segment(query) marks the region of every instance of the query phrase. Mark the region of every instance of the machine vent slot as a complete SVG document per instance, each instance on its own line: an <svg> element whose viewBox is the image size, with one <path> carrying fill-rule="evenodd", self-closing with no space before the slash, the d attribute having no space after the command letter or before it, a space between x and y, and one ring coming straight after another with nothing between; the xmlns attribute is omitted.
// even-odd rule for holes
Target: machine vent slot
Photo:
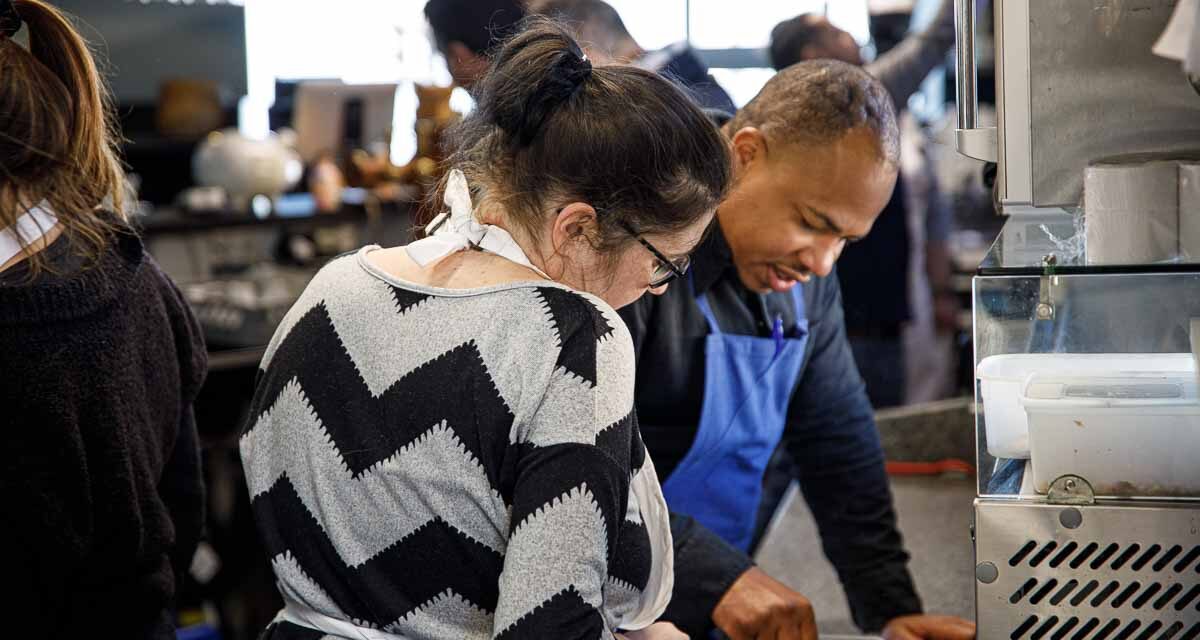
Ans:
<svg viewBox="0 0 1200 640"><path fill-rule="evenodd" d="M1153 605L1154 609L1160 610L1166 607L1174 597L1175 598L1183 589L1182 585L1178 584L1172 584L1166 591Z"/></svg>
<svg viewBox="0 0 1200 640"><path fill-rule="evenodd" d="M1175 565L1174 570L1180 573L1184 572L1190 565L1200 557L1200 545L1197 545Z"/></svg>
<svg viewBox="0 0 1200 640"><path fill-rule="evenodd" d="M1200 637L1200 623L1197 623L1190 628L1179 640L1194 640L1198 637Z"/></svg>
<svg viewBox="0 0 1200 640"><path fill-rule="evenodd" d="M1092 631L1101 624L1098 618L1092 618L1073 636L1072 640L1085 640Z"/></svg>
<svg viewBox="0 0 1200 640"><path fill-rule="evenodd" d="M1119 570L1135 556L1140 549L1140 545L1134 543L1118 556L1113 562L1111 566L1111 570Z"/></svg>
<svg viewBox="0 0 1200 640"><path fill-rule="evenodd" d="M1120 549L1119 545L1113 543L1104 549L1099 556L1096 557L1090 565L1093 570L1099 570L1108 559Z"/></svg>
<svg viewBox="0 0 1200 640"><path fill-rule="evenodd" d="M1137 620L1131 620L1114 638L1114 640L1128 640L1141 626L1141 622Z"/></svg>
<svg viewBox="0 0 1200 640"><path fill-rule="evenodd" d="M1166 629L1163 634L1159 636L1158 640L1170 640L1184 628L1184 623L1177 621Z"/></svg>
<svg viewBox="0 0 1200 640"><path fill-rule="evenodd" d="M1036 542L1032 540L1028 542L1010 558L1009 564L1014 567L1021 563L1037 546Z"/></svg>
<svg viewBox="0 0 1200 640"><path fill-rule="evenodd" d="M1137 640L1150 640L1164 626L1162 622L1158 621L1152 621L1147 627L1138 637Z"/></svg>
<svg viewBox="0 0 1200 640"><path fill-rule="evenodd" d="M1050 541L1035 555L1031 559L1029 563L1031 567L1038 567L1058 546L1056 541Z"/></svg>
<svg viewBox="0 0 1200 640"><path fill-rule="evenodd" d="M1116 581L1112 581L1101 590L1091 602L1092 607L1099 607L1119 588L1120 584Z"/></svg>
<svg viewBox="0 0 1200 640"><path fill-rule="evenodd" d="M1077 580L1072 579L1065 584L1063 588L1050 599L1050 604L1057 606L1080 584Z"/></svg>
<svg viewBox="0 0 1200 640"><path fill-rule="evenodd" d="M1049 566L1052 568L1057 568L1078 549L1078 544L1072 541L1065 545L1061 551L1050 561Z"/></svg>
<svg viewBox="0 0 1200 640"><path fill-rule="evenodd" d="M1154 571L1158 572L1162 571L1184 550L1180 545L1176 545L1167 550L1167 551L1153 566Z"/></svg>
<svg viewBox="0 0 1200 640"><path fill-rule="evenodd" d="M1099 582L1091 579L1083 588L1071 601L1071 605L1077 607L1083 603L1089 595L1099 587Z"/></svg>
<svg viewBox="0 0 1200 640"><path fill-rule="evenodd" d="M1141 587L1140 583L1136 582L1133 582L1126 587L1123 591L1112 600L1111 605L1114 608L1118 608L1124 605Z"/></svg>
<svg viewBox="0 0 1200 640"><path fill-rule="evenodd" d="M1161 545L1155 544L1148 548L1146 552L1134 562L1131 568L1136 571L1141 571L1162 549Z"/></svg>
<svg viewBox="0 0 1200 640"><path fill-rule="evenodd" d="M1163 623L1156 620L1147 625L1145 630L1138 636L1138 640L1149 640L1163 628Z"/></svg>
<svg viewBox="0 0 1200 640"><path fill-rule="evenodd" d="M1075 617L1071 617L1065 621L1061 627L1051 636L1051 640L1064 640L1069 633L1079 624L1079 619Z"/></svg>
<svg viewBox="0 0 1200 640"><path fill-rule="evenodd" d="M1050 579L1030 598L1029 603L1035 605L1040 604L1043 599L1058 585L1058 581L1055 579Z"/></svg>
<svg viewBox="0 0 1200 640"><path fill-rule="evenodd" d="M1019 626L1014 630L1010 637L1013 640L1018 640L1021 638L1038 622L1039 618L1035 615L1031 615Z"/></svg>
<svg viewBox="0 0 1200 640"><path fill-rule="evenodd" d="M1147 587L1133 602L1132 606L1135 610L1141 608L1155 596L1162 588L1159 583L1150 583Z"/></svg>
<svg viewBox="0 0 1200 640"><path fill-rule="evenodd" d="M1104 640L1120 627L1120 620L1116 619L1113 619L1097 632L1096 636L1091 640Z"/></svg>
<svg viewBox="0 0 1200 640"><path fill-rule="evenodd" d="M1040 640L1055 627L1059 624L1059 618L1056 616L1052 616L1030 636L1031 640Z"/></svg>
<svg viewBox="0 0 1200 640"><path fill-rule="evenodd" d="M1010 598L1010 604L1018 604L1025 596L1032 592L1038 583L1037 579L1030 578L1016 591L1012 595Z"/></svg>
<svg viewBox="0 0 1200 640"><path fill-rule="evenodd" d="M1191 588L1180 600L1176 602L1175 607L1176 611L1181 611L1185 608L1195 599L1200 595L1200 583Z"/></svg>
<svg viewBox="0 0 1200 640"><path fill-rule="evenodd" d="M1073 569L1078 569L1099 547L1098 543L1092 542L1085 547L1080 552L1070 563L1070 567Z"/></svg>

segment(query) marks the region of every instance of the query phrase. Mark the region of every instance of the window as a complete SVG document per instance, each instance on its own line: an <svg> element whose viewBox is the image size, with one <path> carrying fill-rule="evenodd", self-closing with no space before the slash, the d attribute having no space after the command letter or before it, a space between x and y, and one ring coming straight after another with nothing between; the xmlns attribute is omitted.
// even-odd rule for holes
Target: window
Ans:
<svg viewBox="0 0 1200 640"><path fill-rule="evenodd" d="M760 52L768 43L771 30L778 22L806 12L824 13L836 25L847 31L863 46L869 42L869 33L866 0L805 0L789 2L774 0L740 0L735 5L725 0L676 0L669 2L647 2L643 0L608 0L618 11L633 37L646 49L657 49L682 40L688 40L708 63L715 78L726 89L737 106L743 105L754 97L774 72L767 64L765 55Z"/></svg>
<svg viewBox="0 0 1200 640"><path fill-rule="evenodd" d="M698 49L763 48L768 44L770 32L775 25L782 21L800 14L812 12L826 15L832 23L847 31L861 44L867 44L869 33L865 2L849 0L826 1L810 0L783 2L776 0L738 0L735 8L726 0L689 0L690 42Z"/></svg>
<svg viewBox="0 0 1200 640"><path fill-rule="evenodd" d="M688 0L607 0L618 12L626 27L642 47L648 50L660 49L674 43L687 39L687 30Z"/></svg>
<svg viewBox="0 0 1200 640"><path fill-rule="evenodd" d="M340 79L349 83L399 82L392 150L393 161L405 163L415 150L414 116L416 101L412 86L415 81L445 85L451 81L443 63L431 46L423 13L425 0L340 0L336 5L325 0L245 0L249 91L241 112L243 131L249 135L264 135L267 131L267 110L273 102L276 79ZM767 44L771 29L779 21L807 11L822 12L865 45L869 38L865 0L805 0L783 3L776 0L740 0L735 5L724 0L610 0L637 41L646 49L656 49L688 39L713 66L713 73L740 106L753 97L772 74L759 50ZM470 99L461 93L452 102L460 112L469 109Z"/></svg>
<svg viewBox="0 0 1200 640"><path fill-rule="evenodd" d="M413 82L447 85L451 81L443 62L433 51L423 13L424 0L341 0L335 4L322 0L246 0L247 52L249 71L249 94L241 110L242 130L249 135L259 136L267 133L267 110L274 101L274 87L277 79L338 79L351 83L398 82L392 151L393 161L406 163L415 151L416 143L413 127L416 104ZM460 98L455 102L460 109L464 106Z"/></svg>

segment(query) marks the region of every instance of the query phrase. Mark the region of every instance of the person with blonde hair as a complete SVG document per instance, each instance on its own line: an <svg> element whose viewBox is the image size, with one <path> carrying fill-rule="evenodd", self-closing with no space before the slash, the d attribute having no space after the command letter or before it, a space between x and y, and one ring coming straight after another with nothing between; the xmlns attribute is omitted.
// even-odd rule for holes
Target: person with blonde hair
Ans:
<svg viewBox="0 0 1200 640"><path fill-rule="evenodd" d="M8 516L0 541L6 552L5 577L11 587L5 603L8 636L76 637L93 629L119 638L174 638L173 603L177 584L189 566L203 527L204 501L192 404L206 371L206 352L197 324L178 290L150 257L122 214L124 183L106 90L85 42L62 13L42 0L0 0L0 408L5 462L0 480L0 496ZM13 39L24 31L28 47Z"/></svg>

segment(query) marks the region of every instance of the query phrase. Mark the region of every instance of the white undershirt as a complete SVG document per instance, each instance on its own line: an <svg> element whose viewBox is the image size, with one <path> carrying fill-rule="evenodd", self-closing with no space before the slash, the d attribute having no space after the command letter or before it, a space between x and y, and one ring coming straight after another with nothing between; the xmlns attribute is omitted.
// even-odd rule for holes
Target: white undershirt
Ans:
<svg viewBox="0 0 1200 640"><path fill-rule="evenodd" d="M10 260L38 241L51 231L58 223L57 217L49 208L47 202L43 202L37 206L29 210L16 220L15 224L0 231L0 265L6 264Z"/></svg>

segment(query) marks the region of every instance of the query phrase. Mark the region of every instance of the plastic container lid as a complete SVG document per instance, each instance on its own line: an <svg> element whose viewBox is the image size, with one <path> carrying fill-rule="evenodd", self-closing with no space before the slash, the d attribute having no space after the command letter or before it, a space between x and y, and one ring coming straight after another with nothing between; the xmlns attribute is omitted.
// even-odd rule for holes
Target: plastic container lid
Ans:
<svg viewBox="0 0 1200 640"><path fill-rule="evenodd" d="M1123 373L1116 375L1065 374L1060 372L1035 373L1030 376L1023 390L1021 401L1024 406L1103 407L1156 407L1193 405L1200 408L1200 392L1195 377L1189 372L1161 371L1152 372Z"/></svg>
<svg viewBox="0 0 1200 640"><path fill-rule="evenodd" d="M1085 354L1038 353L1034 354L1010 354L990 356L979 362L975 376L982 380L994 380L1024 383L1031 372L1048 370L1075 373L1081 368L1110 373L1135 372L1150 372L1158 374L1194 373L1196 369L1195 359L1188 353L1132 354Z"/></svg>

